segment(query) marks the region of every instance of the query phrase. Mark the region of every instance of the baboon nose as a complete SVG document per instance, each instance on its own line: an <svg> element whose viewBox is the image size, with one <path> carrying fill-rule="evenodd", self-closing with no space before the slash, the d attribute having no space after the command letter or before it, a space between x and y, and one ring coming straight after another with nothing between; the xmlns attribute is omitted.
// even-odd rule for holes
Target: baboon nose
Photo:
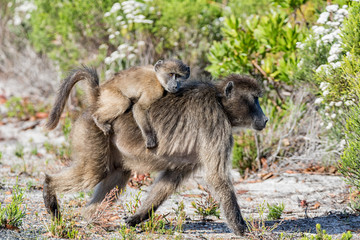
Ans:
<svg viewBox="0 0 360 240"><path fill-rule="evenodd" d="M264 124L265 126L268 121L270 119L267 117L266 116L264 120Z"/></svg>

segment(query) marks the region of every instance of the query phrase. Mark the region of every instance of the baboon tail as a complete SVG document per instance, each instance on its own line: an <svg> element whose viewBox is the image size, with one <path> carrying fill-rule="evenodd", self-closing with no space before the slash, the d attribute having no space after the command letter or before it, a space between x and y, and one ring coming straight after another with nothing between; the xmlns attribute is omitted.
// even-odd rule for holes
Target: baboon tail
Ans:
<svg viewBox="0 0 360 240"><path fill-rule="evenodd" d="M83 66L82 68L71 71L67 78L64 79L59 88L55 102L55 103L50 113L49 118L45 126L46 128L50 130L54 129L57 125L59 121L61 115L64 109L66 102L73 87L78 81L83 80L87 80L87 92L86 94L88 98L89 104L94 104L97 100L99 93L99 78L96 69Z"/></svg>

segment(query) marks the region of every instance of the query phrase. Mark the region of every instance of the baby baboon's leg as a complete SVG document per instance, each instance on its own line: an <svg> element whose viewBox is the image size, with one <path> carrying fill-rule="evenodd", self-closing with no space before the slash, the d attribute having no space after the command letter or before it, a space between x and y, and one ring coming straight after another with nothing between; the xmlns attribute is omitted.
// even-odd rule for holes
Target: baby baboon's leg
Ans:
<svg viewBox="0 0 360 240"><path fill-rule="evenodd" d="M152 211L156 211L159 206L175 191L182 181L188 177L193 169L183 170L175 169L177 170L167 170L160 173L147 197L141 206L139 210L132 216L126 219L126 223L130 226L134 226L139 223L149 218Z"/></svg>
<svg viewBox="0 0 360 240"><path fill-rule="evenodd" d="M242 235L246 228L245 222L242 217L241 213L233 187L233 185L229 176L230 173L226 172L226 168L224 165L220 167L212 168L213 167L211 163L218 163L222 161L212 161L206 166L206 179L208 183L213 189L218 197L220 201L221 206L228 223L230 227L234 232L234 233L238 235Z"/></svg>
<svg viewBox="0 0 360 240"><path fill-rule="evenodd" d="M87 219L91 219L91 216L95 213L97 208L105 198L106 194L110 193L110 192L113 188L117 187L119 191L117 192L116 199L118 196L122 191L125 187L130 177L131 173L131 171L125 171L119 168L108 174L109 175L105 178L96 186L95 191L91 200L87 205L86 208L83 212L83 216Z"/></svg>
<svg viewBox="0 0 360 240"><path fill-rule="evenodd" d="M133 116L136 122L140 129L147 148L152 148L156 147L157 143L156 136L154 131L150 123L148 118L147 113L148 106L144 105L141 104L140 100L144 101L145 100L140 98L138 102L133 106Z"/></svg>
<svg viewBox="0 0 360 240"><path fill-rule="evenodd" d="M107 89L101 92L96 109L92 116L93 116L94 121L99 128L106 134L108 134L111 128L111 122L117 117L125 112L131 105L131 101L120 92L114 92Z"/></svg>

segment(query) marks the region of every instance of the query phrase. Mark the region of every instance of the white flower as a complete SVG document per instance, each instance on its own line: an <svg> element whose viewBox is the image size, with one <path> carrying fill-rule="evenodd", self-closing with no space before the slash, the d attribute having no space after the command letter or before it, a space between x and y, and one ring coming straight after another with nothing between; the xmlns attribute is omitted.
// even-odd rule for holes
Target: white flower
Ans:
<svg viewBox="0 0 360 240"><path fill-rule="evenodd" d="M122 44L118 46L118 50L121 51L128 48L128 44L124 43L125 44Z"/></svg>
<svg viewBox="0 0 360 240"><path fill-rule="evenodd" d="M329 93L328 89L327 91L326 89L323 93L323 96L327 96Z"/></svg>
<svg viewBox="0 0 360 240"><path fill-rule="evenodd" d="M329 84L328 82L321 82L319 87L320 87L321 90L324 91L328 88Z"/></svg>
<svg viewBox="0 0 360 240"><path fill-rule="evenodd" d="M327 130L331 129L333 127L333 123L331 122L329 123L328 124L326 127Z"/></svg>
<svg viewBox="0 0 360 240"><path fill-rule="evenodd" d="M348 7L348 5L343 5L342 7L343 9L347 9Z"/></svg>
<svg viewBox="0 0 360 240"><path fill-rule="evenodd" d="M115 35L114 34L110 34L109 37L109 39L114 39L115 37Z"/></svg>
<svg viewBox="0 0 360 240"><path fill-rule="evenodd" d="M322 26L314 26L312 29L314 33L318 35L322 35L327 33L327 30Z"/></svg>
<svg viewBox="0 0 360 240"><path fill-rule="evenodd" d="M339 62L331 63L330 64L334 70L335 69L341 67L341 63L342 64L339 60Z"/></svg>
<svg viewBox="0 0 360 240"><path fill-rule="evenodd" d="M118 35L121 33L118 31L117 31L113 34Z"/></svg>
<svg viewBox="0 0 360 240"><path fill-rule="evenodd" d="M350 106L353 105L353 101L349 100L348 100L344 103L346 106Z"/></svg>
<svg viewBox="0 0 360 240"><path fill-rule="evenodd" d="M329 33L331 34L328 34L322 37L321 40L325 43L330 43L334 41L334 37L335 38L333 33Z"/></svg>
<svg viewBox="0 0 360 240"><path fill-rule="evenodd" d="M336 114L334 112L331 116L332 119L335 119L336 118Z"/></svg>
<svg viewBox="0 0 360 240"><path fill-rule="evenodd" d="M336 101L335 106L339 107L343 104L342 103L341 101L338 102L337 103Z"/></svg>
<svg viewBox="0 0 360 240"><path fill-rule="evenodd" d="M328 12L324 12L322 13L321 13L318 20L317 19L317 23L321 24L325 24L328 19L330 15L330 13Z"/></svg>
<svg viewBox="0 0 360 240"><path fill-rule="evenodd" d="M334 21L334 22L329 21L325 23L327 24L326 25L330 26L331 27L336 27L340 25L340 22L338 22Z"/></svg>
<svg viewBox="0 0 360 240"><path fill-rule="evenodd" d="M120 3L114 3L114 4L111 9L110 12L112 13L116 12L121 9L121 7Z"/></svg>
<svg viewBox="0 0 360 240"><path fill-rule="evenodd" d="M129 54L127 58L130 60L137 58L136 57L136 55L134 54Z"/></svg>
<svg viewBox="0 0 360 240"><path fill-rule="evenodd" d="M326 11L331 12L336 12L339 8L339 6L335 4L334 5L330 5L326 7Z"/></svg>
<svg viewBox="0 0 360 240"><path fill-rule="evenodd" d="M330 107L334 106L335 102L331 101L329 104Z"/></svg>
<svg viewBox="0 0 360 240"><path fill-rule="evenodd" d="M336 59L337 61L339 57L336 55L330 55L327 59L327 60L329 63L335 61Z"/></svg>
<svg viewBox="0 0 360 240"><path fill-rule="evenodd" d="M21 23L21 18L17 15L15 15L13 20L13 24L16 26L20 25Z"/></svg>
<svg viewBox="0 0 360 240"><path fill-rule="evenodd" d="M344 112L343 111L342 109L339 109L338 112L340 115Z"/></svg>
<svg viewBox="0 0 360 240"><path fill-rule="evenodd" d="M106 65L110 65L112 63L112 59L110 57L106 57L104 61Z"/></svg>
<svg viewBox="0 0 360 240"><path fill-rule="evenodd" d="M332 45L330 50L329 53L331 55L338 54L342 52L341 44L337 43L336 43Z"/></svg>
<svg viewBox="0 0 360 240"><path fill-rule="evenodd" d="M304 44L302 42L298 42L297 41L296 46L298 49L303 49L304 48Z"/></svg>
<svg viewBox="0 0 360 240"><path fill-rule="evenodd" d="M139 46L137 47L140 47L145 46L145 42L143 41L139 41L137 45Z"/></svg>
<svg viewBox="0 0 360 240"><path fill-rule="evenodd" d="M116 19L116 21L120 21L124 18L121 16L117 16Z"/></svg>
<svg viewBox="0 0 360 240"><path fill-rule="evenodd" d="M317 98L314 103L317 104L321 104L319 103L323 102L323 98Z"/></svg>

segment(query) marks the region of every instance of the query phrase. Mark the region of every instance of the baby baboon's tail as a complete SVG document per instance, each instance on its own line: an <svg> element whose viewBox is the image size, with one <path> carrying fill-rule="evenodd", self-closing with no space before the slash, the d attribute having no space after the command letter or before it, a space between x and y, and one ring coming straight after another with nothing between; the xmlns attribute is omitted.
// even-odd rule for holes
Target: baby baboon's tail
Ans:
<svg viewBox="0 0 360 240"><path fill-rule="evenodd" d="M64 109L66 102L73 87L78 81L83 80L87 80L87 94L88 100L90 104L94 104L97 100L99 93L99 78L96 69L83 66L82 68L76 69L70 72L67 78L64 79L59 88L55 102L55 103L50 113L49 118L45 126L46 128L50 130L54 129L57 125L59 121L61 115Z"/></svg>

